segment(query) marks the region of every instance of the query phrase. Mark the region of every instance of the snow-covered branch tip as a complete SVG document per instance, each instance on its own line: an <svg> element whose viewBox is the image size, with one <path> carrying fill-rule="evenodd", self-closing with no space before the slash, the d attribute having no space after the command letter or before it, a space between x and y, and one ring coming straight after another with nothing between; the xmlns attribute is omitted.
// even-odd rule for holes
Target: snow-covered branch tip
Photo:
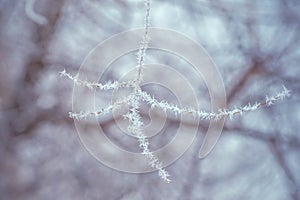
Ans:
<svg viewBox="0 0 300 200"><path fill-rule="evenodd" d="M217 120L222 118L223 117L227 116L231 119L232 119L234 115L241 115L247 112L254 111L261 107L266 106L270 106L276 103L281 100L283 100L291 95L291 91L289 90L283 85L283 90L275 95L268 97L267 95L265 101L261 102L256 102L253 104L249 104L242 107L233 109L234 110L221 109L216 113L212 115L214 120Z"/></svg>
<svg viewBox="0 0 300 200"><path fill-rule="evenodd" d="M276 101L285 99L286 98L290 96L291 95L291 91L289 90L283 85L282 88L283 86L283 90L279 93L274 96L268 97L267 95L266 98L266 102L265 100L264 105L270 106L274 104Z"/></svg>
<svg viewBox="0 0 300 200"><path fill-rule="evenodd" d="M74 76L73 76L64 69L63 71L59 72L60 76L62 77L66 77L73 81L76 85L81 86L83 86L89 88L90 90L94 90L98 89L103 90L116 90L120 88L125 88L134 87L135 85L135 81L120 82L116 81L112 82L109 81L103 84L95 82L91 82L85 81L78 79L78 75Z"/></svg>

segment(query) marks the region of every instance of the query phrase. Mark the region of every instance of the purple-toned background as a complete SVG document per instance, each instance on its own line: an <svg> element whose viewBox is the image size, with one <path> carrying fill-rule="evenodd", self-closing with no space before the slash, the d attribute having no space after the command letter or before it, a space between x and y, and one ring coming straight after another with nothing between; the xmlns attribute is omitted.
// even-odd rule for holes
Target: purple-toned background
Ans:
<svg viewBox="0 0 300 200"><path fill-rule="evenodd" d="M64 78L59 78L58 72L64 69L75 75L86 55L99 43L118 32L143 27L144 6L142 1L50 0L0 0L0 180L0 199L123 199L188 199L215 200L262 199L300 199L300 135L299 131L300 111L299 103L300 89L300 47L300 4L297 0L283 1L231 1L153 1L151 13L151 25L175 30L188 36L204 46L218 67L224 80L229 107L240 106L252 102L264 100L265 96L274 94L281 90L283 84L292 91L292 97L273 106L227 120L220 140L213 152L204 160L198 160L198 152L209 123L201 121L196 139L191 147L181 158L168 168L173 180L172 184L164 184L155 173L135 175L119 172L104 166L96 160L82 147L72 120L67 117L72 105L72 83ZM210 98L203 79L195 76L188 63L164 52L149 50L145 61L169 65L182 72L195 88L201 109L210 110ZM103 128L112 141L127 150L138 152L137 142L122 132L108 116L102 123ZM119 59L110 65L102 81L115 80L134 68L137 56L133 53ZM166 122L162 131L151 139L151 148L156 149L167 143L175 136L179 121L171 117ZM158 98L176 102L167 88L150 86L146 90L153 92ZM99 105L109 99L112 94L105 92L96 95ZM147 109L142 115L149 121ZM162 79L173 79L163 75ZM94 71L86 71L88 75Z"/></svg>

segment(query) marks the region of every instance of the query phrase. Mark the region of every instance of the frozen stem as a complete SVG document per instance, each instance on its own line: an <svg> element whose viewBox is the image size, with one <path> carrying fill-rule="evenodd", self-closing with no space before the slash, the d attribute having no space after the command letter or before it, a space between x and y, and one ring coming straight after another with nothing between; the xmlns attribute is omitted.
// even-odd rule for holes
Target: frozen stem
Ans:
<svg viewBox="0 0 300 200"><path fill-rule="evenodd" d="M106 108L102 108L98 110L94 111L87 111L73 112L69 112L69 117L78 120L82 120L88 118L95 117L99 117L106 114L110 113L121 108L123 104L127 104L129 98L127 96L126 98L122 98L117 100L112 104L109 104Z"/></svg>
<svg viewBox="0 0 300 200"><path fill-rule="evenodd" d="M136 79L137 83L141 81L142 77L142 69L144 66L144 61L149 42L150 41L149 32L150 21L149 16L150 18L151 1L149 0L145 0L146 11L145 14L144 21L145 19L144 28L144 33L141 40L139 50L137 55L139 56L137 57L138 63L137 70L137 75Z"/></svg>
<svg viewBox="0 0 300 200"><path fill-rule="evenodd" d="M235 115L241 115L246 112L258 110L257 109L264 106L268 106L272 105L277 102L277 101L282 100L290 96L291 91L289 90L284 86L283 87L283 91L282 91L275 95L270 97L267 96L265 101L263 102L251 104L249 103L248 105L230 110L226 109L221 109L220 108L218 112L208 112L189 107L184 107L182 108L177 105L170 103L166 101L159 101L152 96L142 90L139 94L140 95L142 100L149 104L152 108L157 107L162 109L165 111L169 111L175 114L175 116L182 114L191 114L196 117L196 116L203 120L218 120L222 118L227 116L231 118Z"/></svg>
<svg viewBox="0 0 300 200"><path fill-rule="evenodd" d="M135 85L135 81L121 82L116 81L112 82L109 81L109 82L103 84L95 82L91 82L80 80L77 76L73 76L65 70L64 70L60 72L59 71L61 77L66 77L73 81L76 85L80 86L84 86L90 89L90 90L94 90L98 89L103 90L116 90L120 88L125 88L134 87Z"/></svg>
<svg viewBox="0 0 300 200"><path fill-rule="evenodd" d="M168 183L172 182L171 181L168 177L170 176L168 172L163 168L162 164L149 148L149 142L145 134L144 135L144 130L143 128L144 124L142 121L141 116L139 112L140 102L140 97L139 93L142 91L138 89L134 91L134 92L129 100L128 104L130 105L130 111L123 116L128 119L130 123L128 127L128 131L134 136L136 136L138 139L140 149L141 147L142 153L149 161L150 166L155 169L158 170L159 177Z"/></svg>

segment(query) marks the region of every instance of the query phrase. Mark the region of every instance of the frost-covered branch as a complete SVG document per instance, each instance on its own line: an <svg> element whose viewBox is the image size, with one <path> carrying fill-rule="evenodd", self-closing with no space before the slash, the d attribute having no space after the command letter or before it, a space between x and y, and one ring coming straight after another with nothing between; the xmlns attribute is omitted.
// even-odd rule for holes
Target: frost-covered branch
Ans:
<svg viewBox="0 0 300 200"><path fill-rule="evenodd" d="M285 98L290 96L291 95L291 91L289 90L283 85L282 88L283 86L283 90L279 93L274 96L269 97L267 96L266 95L266 100L264 103L263 102L261 106L265 105L269 106L274 104L276 101L285 99Z"/></svg>
<svg viewBox="0 0 300 200"><path fill-rule="evenodd" d="M87 111L73 112L69 112L69 117L78 120L80 120L93 117L97 117L102 116L111 112L112 112L121 108L123 104L128 104L129 97L124 97L126 98L121 98L117 100L113 103L108 105L106 108L102 108L98 110L94 111Z"/></svg>
<svg viewBox="0 0 300 200"><path fill-rule="evenodd" d="M142 78L142 69L144 65L144 61L146 53L150 39L149 34L149 29L150 23L149 16L150 18L151 1L149 0L145 0L146 11L145 14L144 21L145 19L144 28L144 34L140 43L140 45L137 58L138 62L137 71L138 69L136 81L139 82Z"/></svg>
<svg viewBox="0 0 300 200"><path fill-rule="evenodd" d="M141 147L142 153L149 161L150 166L155 169L158 170L159 177L168 183L170 183L170 179L168 177L170 176L167 171L163 168L162 164L149 148L149 142L145 134L144 135L144 130L143 128L144 124L142 121L140 113L139 114L140 101L139 94L138 96L139 91L136 90L131 97L133 98L130 98L128 103L131 107L128 113L125 114L124 117L129 120L130 123L128 127L128 131L134 136L136 136L138 139L140 149Z"/></svg>
<svg viewBox="0 0 300 200"><path fill-rule="evenodd" d="M220 108L218 112L208 112L189 107L184 107L182 108L177 105L170 103L166 101L159 101L152 96L147 93L143 91L140 91L139 95L141 96L141 99L153 107L157 107L162 109L165 111L169 111L173 112L176 116L182 114L191 114L194 116L200 117L200 119L209 120L218 120L222 118L227 116L231 118L235 115L242 115L242 114L250 111L254 111L263 106L268 106L272 105L278 101L288 97L290 96L291 91L289 90L284 86L283 87L283 91L282 91L275 95L270 97L267 96L265 101L263 102L251 104L250 103L247 105L239 108L235 108L231 110L225 109L221 109Z"/></svg>
<svg viewBox="0 0 300 200"><path fill-rule="evenodd" d="M112 82L109 81L109 82L103 84L95 82L91 82L80 80L77 76L73 76L65 70L64 70L60 72L60 76L66 77L73 81L76 85L80 86L84 86L92 90L100 89L101 90L116 90L120 88L123 88L134 87L135 83L135 81L121 82L116 81Z"/></svg>
<svg viewBox="0 0 300 200"><path fill-rule="evenodd" d="M116 101L104 108L94 111L69 112L69 116L74 119L79 120L91 117L97 117L111 112L120 108L125 104L130 106L129 112L128 112L123 116L129 121L128 130L133 136L137 137L142 153L149 161L150 166L158 171L160 178L169 183L170 181L168 172L164 169L162 164L159 160L149 148L149 142L144 132L144 124L141 116L139 112L140 102L143 101L150 105L152 108L156 107L173 113L177 116L183 114L190 114L203 120L219 120L227 116L231 118L236 115L241 115L247 112L254 111L263 106L270 106L274 104L278 101L290 96L291 91L283 86L283 91L282 91L275 95L270 97L266 97L265 101L247 105L239 108L229 109L221 108L216 112L208 112L191 107L181 107L178 105L170 103L166 101L159 101L153 96L142 90L140 86L142 79L142 70L148 46L150 40L149 33L149 22L151 3L150 5L150 0L145 0L145 8L146 6L145 17L144 32L140 44L137 59L138 61L137 72L135 80L124 82L118 82L118 81L102 83L84 81L79 79L78 76L73 76L64 70L59 75L69 78L77 85L86 87L92 90L116 90L120 88L132 88L132 93L125 97Z"/></svg>

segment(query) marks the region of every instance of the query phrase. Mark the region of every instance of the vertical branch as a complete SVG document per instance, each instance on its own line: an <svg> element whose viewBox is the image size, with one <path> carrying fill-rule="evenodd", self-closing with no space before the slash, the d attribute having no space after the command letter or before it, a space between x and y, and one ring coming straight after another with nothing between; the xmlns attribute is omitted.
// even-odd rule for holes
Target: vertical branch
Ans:
<svg viewBox="0 0 300 200"><path fill-rule="evenodd" d="M149 33L149 23L150 11L151 5L150 0L145 0L146 11L145 14L144 21L145 19L144 29L144 33L141 41L140 44L138 55L138 66L137 68L136 87L138 87L138 85L142 78L142 69L144 65L144 61L147 48L150 40Z"/></svg>
<svg viewBox="0 0 300 200"><path fill-rule="evenodd" d="M160 178L164 180L165 182L170 183L171 181L169 178L169 173L164 169L163 165L150 149L149 146L149 142L146 135L145 135L143 127L144 125L141 115L139 111L141 98L139 94L139 89L136 89L134 93L130 96L128 103L130 106L130 111L123 116L128 119L130 123L128 127L128 130L132 135L137 137L139 143L139 147L140 147L142 151L141 155L142 154L148 159L149 163L150 166L155 169L158 170L158 174Z"/></svg>

